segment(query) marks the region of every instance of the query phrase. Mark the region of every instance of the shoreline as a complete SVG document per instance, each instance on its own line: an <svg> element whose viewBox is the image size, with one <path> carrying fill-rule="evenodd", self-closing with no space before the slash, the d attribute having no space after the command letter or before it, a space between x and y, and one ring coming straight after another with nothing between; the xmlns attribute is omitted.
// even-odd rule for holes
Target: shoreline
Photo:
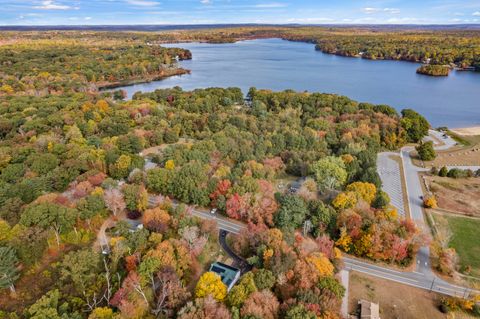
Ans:
<svg viewBox="0 0 480 319"><path fill-rule="evenodd" d="M456 134L463 136L475 136L480 135L480 126L474 126L470 127L460 128L451 129L449 130Z"/></svg>
<svg viewBox="0 0 480 319"><path fill-rule="evenodd" d="M153 75L146 78L131 79L117 82L101 83L97 84L98 92L106 92L114 90L120 88L132 86L164 80L164 79L175 76L179 76L192 73L191 71L180 67L181 68L174 69L172 73L171 71Z"/></svg>
<svg viewBox="0 0 480 319"><path fill-rule="evenodd" d="M162 40L155 41L155 44L162 46L163 45L173 45L185 43L214 44L232 44L244 41L249 41L271 39L278 39L291 42L297 42L309 44L313 44L315 51L330 55L348 58L355 58L373 61L392 61L409 62L422 65L426 65L420 60L413 60L402 58L381 58L379 57L375 58L367 57L362 54L350 55L342 53L338 51L329 51L321 48L317 40L308 38L303 39L291 38L280 35L271 36L269 35L255 36L241 36L241 37L224 40L198 39L183 39L171 41ZM450 71L473 72L479 72L472 66L462 68L456 65L457 66L450 66ZM417 72L417 74L438 77L447 77L450 75L433 75Z"/></svg>

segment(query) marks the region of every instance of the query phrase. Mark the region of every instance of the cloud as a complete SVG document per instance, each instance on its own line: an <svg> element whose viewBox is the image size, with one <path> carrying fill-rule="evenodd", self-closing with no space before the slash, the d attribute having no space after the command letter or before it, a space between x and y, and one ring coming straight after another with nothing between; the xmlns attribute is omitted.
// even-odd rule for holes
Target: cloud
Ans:
<svg viewBox="0 0 480 319"><path fill-rule="evenodd" d="M287 20L288 23L306 23L310 24L319 23L317 24L326 23L330 23L334 22L334 20L330 18L292 18Z"/></svg>
<svg viewBox="0 0 480 319"><path fill-rule="evenodd" d="M153 7L159 5L159 2L146 0L126 0L127 3L132 5L144 7Z"/></svg>
<svg viewBox="0 0 480 319"><path fill-rule="evenodd" d="M398 14L400 13L400 9L396 8L384 8L368 7L364 7L366 8L362 8L362 11L367 14L385 13L390 14Z"/></svg>
<svg viewBox="0 0 480 319"><path fill-rule="evenodd" d="M384 8L383 11L387 13L394 14L398 14L400 13L400 9L396 8Z"/></svg>
<svg viewBox="0 0 480 319"><path fill-rule="evenodd" d="M480 16L480 11L477 11L473 13L473 16Z"/></svg>
<svg viewBox="0 0 480 319"><path fill-rule="evenodd" d="M276 2L274 3L267 3L254 5L255 8L280 8L285 7L288 5L284 3L280 3Z"/></svg>
<svg viewBox="0 0 480 319"><path fill-rule="evenodd" d="M58 4L53 1L48 0L46 1L42 1L42 5L40 6L36 6L32 7L35 9L48 10L68 10L73 8L67 5ZM73 9L78 9L78 7L74 7Z"/></svg>
<svg viewBox="0 0 480 319"><path fill-rule="evenodd" d="M200 2L203 4L207 5L212 4L212 0L201 0Z"/></svg>

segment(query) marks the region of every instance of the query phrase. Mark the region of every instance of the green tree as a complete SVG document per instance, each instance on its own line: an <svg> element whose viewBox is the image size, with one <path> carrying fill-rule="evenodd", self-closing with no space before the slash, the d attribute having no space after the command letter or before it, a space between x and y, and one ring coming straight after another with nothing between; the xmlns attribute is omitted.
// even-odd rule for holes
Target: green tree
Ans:
<svg viewBox="0 0 480 319"><path fill-rule="evenodd" d="M373 207L378 208L386 208L390 203L390 199L389 195L385 192L381 190L378 190L375 198L373 202Z"/></svg>
<svg viewBox="0 0 480 319"><path fill-rule="evenodd" d="M186 203L193 203L198 205L207 206L209 202L208 192L205 186L207 182L208 178L205 172L205 170L199 162L192 162L184 165L174 175L171 185L172 194L179 200Z"/></svg>
<svg viewBox="0 0 480 319"><path fill-rule="evenodd" d="M254 278L256 287L260 290L264 290L265 289L270 290L274 285L276 281L275 275L269 270L263 268L258 270L258 271L254 273Z"/></svg>
<svg viewBox="0 0 480 319"><path fill-rule="evenodd" d="M33 171L41 175L44 175L51 171L57 167L59 163L59 162L58 158L53 154L48 153L44 154L35 154L31 156L33 156L33 160L30 167Z"/></svg>
<svg viewBox="0 0 480 319"><path fill-rule="evenodd" d="M254 279L254 274L251 272L249 272L243 276L238 284L233 287L227 296L227 303L232 307L241 307L241 306L251 293L257 291L257 287L256 287Z"/></svg>
<svg viewBox="0 0 480 319"><path fill-rule="evenodd" d="M160 193L167 196L170 192L170 184L175 173L171 170L163 168L155 168L147 171L147 179L146 177L147 188L151 191L156 193Z"/></svg>
<svg viewBox="0 0 480 319"><path fill-rule="evenodd" d="M70 308L69 304L65 303L61 303L61 296L60 291L56 289L48 292L27 309L25 313L26 318L31 319L82 319L82 317L79 313L75 312L69 312Z"/></svg>
<svg viewBox="0 0 480 319"><path fill-rule="evenodd" d="M326 291L328 291L334 294L338 299L343 298L343 297L345 293L345 288L338 280L333 277L329 276L327 276L319 279L317 286L322 292L322 296Z"/></svg>
<svg viewBox="0 0 480 319"><path fill-rule="evenodd" d="M33 204L28 207L21 216L20 223L25 226L29 227L30 226L36 225L44 229L49 229L54 230L58 246L60 243L60 234L68 231L72 229L76 221L77 215L77 211L69 208L52 203L45 202L43 203Z"/></svg>
<svg viewBox="0 0 480 319"><path fill-rule="evenodd" d="M298 196L292 195L286 195L281 197L279 201L281 206L275 215L275 225L280 228L291 228L295 229L301 226L306 217L308 213L308 209L306 204L304 200Z"/></svg>
<svg viewBox="0 0 480 319"><path fill-rule="evenodd" d="M324 158L313 164L312 169L315 174L315 178L321 190L332 189L337 189L341 187L345 184L348 175L343 160L340 158L332 156L329 156Z"/></svg>
<svg viewBox="0 0 480 319"><path fill-rule="evenodd" d="M82 295L86 295L88 289L95 285L101 265L101 259L99 254L87 249L68 253L64 258L61 264L61 279L64 284L68 283L72 283L75 290Z"/></svg>
<svg viewBox="0 0 480 319"><path fill-rule="evenodd" d="M15 288L14 283L19 277L19 272L17 268L18 260L15 249L11 247L0 247L0 289L6 288L10 288L11 292L15 292Z"/></svg>
<svg viewBox="0 0 480 319"><path fill-rule="evenodd" d="M441 177L447 177L448 173L448 171L449 171L447 167L443 166L439 171L438 175Z"/></svg>
<svg viewBox="0 0 480 319"><path fill-rule="evenodd" d="M427 141L429 142L421 142L416 148L417 151L419 156L422 161L430 161L435 159L436 155L436 153L433 146L433 142L431 141Z"/></svg>
<svg viewBox="0 0 480 319"><path fill-rule="evenodd" d="M294 306L288 310L285 316L285 319L315 319L318 317L312 312L307 310L303 305L299 304Z"/></svg>
<svg viewBox="0 0 480 319"><path fill-rule="evenodd" d="M403 117L400 123L407 133L407 141L415 143L419 142L424 136L428 135L428 132L430 125L426 119L418 113L413 110L409 109L405 109L401 112Z"/></svg>

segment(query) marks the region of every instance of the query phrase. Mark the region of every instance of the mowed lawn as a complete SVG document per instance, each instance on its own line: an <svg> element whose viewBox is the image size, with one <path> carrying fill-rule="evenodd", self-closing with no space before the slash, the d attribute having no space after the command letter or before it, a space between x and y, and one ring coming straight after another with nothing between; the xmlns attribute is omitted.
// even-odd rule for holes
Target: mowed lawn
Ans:
<svg viewBox="0 0 480 319"><path fill-rule="evenodd" d="M443 216L446 220L451 231L452 236L450 242L451 247L455 248L460 258L460 262L461 266L470 266L472 269L472 275L480 276L480 219L474 219L462 217Z"/></svg>

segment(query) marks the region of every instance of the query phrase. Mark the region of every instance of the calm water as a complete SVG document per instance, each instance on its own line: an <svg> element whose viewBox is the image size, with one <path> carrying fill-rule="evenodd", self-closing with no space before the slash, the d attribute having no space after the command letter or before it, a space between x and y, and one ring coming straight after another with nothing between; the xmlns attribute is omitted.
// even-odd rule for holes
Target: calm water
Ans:
<svg viewBox="0 0 480 319"><path fill-rule="evenodd" d="M190 75L177 76L154 82L125 87L129 97L137 91L152 91L158 88L165 88L179 86L186 90L210 87L239 87L246 93L251 86L275 90L293 89L299 91L334 93L344 95L359 101L391 105L400 110L404 108L412 108L426 116L433 126L446 125L453 128L480 125L480 73L468 72L452 72L449 77L435 78L415 74L418 64L398 61L375 61L324 54L314 50L313 44L290 42L277 39L244 41L233 44L214 44L186 43L171 45L192 50L193 60L181 62L181 66L192 71Z"/></svg>

